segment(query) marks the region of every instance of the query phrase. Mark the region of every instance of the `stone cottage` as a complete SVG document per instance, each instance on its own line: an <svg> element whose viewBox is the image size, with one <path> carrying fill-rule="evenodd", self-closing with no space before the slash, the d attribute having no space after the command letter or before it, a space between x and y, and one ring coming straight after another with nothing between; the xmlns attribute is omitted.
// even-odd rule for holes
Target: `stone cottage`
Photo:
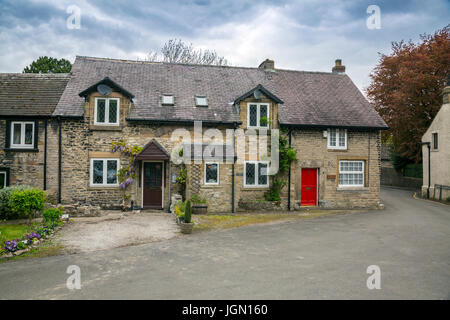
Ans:
<svg viewBox="0 0 450 320"><path fill-rule="evenodd" d="M123 196L116 174L120 168L127 165L128 158L119 152L112 152L112 143L124 140L128 145L144 147L137 157L138 176L125 191L135 207L169 209L172 195L182 192L176 180L182 169L187 171L185 192L187 198L197 195L207 199L209 212L234 212L241 209L264 207L264 195L278 176L286 181L278 208L291 210L303 206L319 206L331 208L376 208L379 204L380 168L380 131L388 127L345 73L345 68L338 59L331 72L310 72L276 69L273 60L265 60L256 68L176 64L83 57L77 57L69 75L49 76L56 83L40 90L37 84L33 90L40 92L35 98L27 97L26 90L18 97L6 89L0 98L1 138L6 148L0 152L0 171L5 185L24 183L44 187L58 202L94 205L104 207L119 207ZM272 160L270 143L276 135L276 130L282 130L297 155L286 173L275 175L276 164ZM23 119L25 109L35 110L33 103L23 110L14 109L22 103L21 98L42 101L53 113L44 120L38 120L39 110ZM30 136L27 120L34 122L32 141L40 141L31 149L23 150L23 136ZM49 103L41 94L51 92L59 97L57 103ZM50 128L45 136L47 143L42 144L42 133L48 124ZM19 125L13 122L13 118L20 120L21 139L18 145ZM270 141L265 151L259 148L261 141ZM64 88L53 88L58 81Z"/></svg>

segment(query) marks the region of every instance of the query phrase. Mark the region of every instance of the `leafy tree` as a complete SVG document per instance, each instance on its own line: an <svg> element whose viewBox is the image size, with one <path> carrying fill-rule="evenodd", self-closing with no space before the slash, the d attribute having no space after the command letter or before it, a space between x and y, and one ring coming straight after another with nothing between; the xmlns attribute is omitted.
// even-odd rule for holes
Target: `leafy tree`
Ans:
<svg viewBox="0 0 450 320"><path fill-rule="evenodd" d="M383 133L383 141L391 140L393 145L393 151L402 162L413 162L418 163L421 159L421 147L418 143L439 110L442 103L441 93L450 69L450 50L449 25L432 35L421 35L421 41L416 44L411 41L407 43L403 41L392 43L392 53L388 55L381 54L380 61L371 74L372 83L367 89L367 95L385 121L391 129Z"/></svg>
<svg viewBox="0 0 450 320"><path fill-rule="evenodd" d="M33 61L30 65L24 68L23 73L68 73L71 71L72 65L69 60L63 59L57 59L52 57L42 56L37 59L38 60Z"/></svg>
<svg viewBox="0 0 450 320"><path fill-rule="evenodd" d="M219 56L214 50L209 50L195 49L192 44L188 44L180 40L172 39L167 41L161 49L161 54L155 51L151 51L148 56L148 60L156 62L183 63L195 64L212 65L217 65L221 66L228 65L228 61L223 57Z"/></svg>

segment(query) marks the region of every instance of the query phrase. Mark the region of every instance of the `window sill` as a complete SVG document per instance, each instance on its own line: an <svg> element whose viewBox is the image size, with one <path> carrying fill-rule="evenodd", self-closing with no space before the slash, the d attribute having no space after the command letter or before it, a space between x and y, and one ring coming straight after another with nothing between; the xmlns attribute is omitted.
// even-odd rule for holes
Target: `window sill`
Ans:
<svg viewBox="0 0 450 320"><path fill-rule="evenodd" d="M340 186L336 188L336 191L342 191L347 192L345 191L356 192L367 192L369 191L369 187L354 186L350 186L346 187L344 186Z"/></svg>
<svg viewBox="0 0 450 320"><path fill-rule="evenodd" d="M93 185L89 185L88 190L100 190L109 189L107 190L112 189L119 189L119 185L110 185L112 186L104 185L97 185L99 186L95 185L95 186Z"/></svg>
<svg viewBox="0 0 450 320"><path fill-rule="evenodd" d="M271 188L268 186L262 186L258 187L252 186L244 186L242 190L251 191L256 191L267 190Z"/></svg>
<svg viewBox="0 0 450 320"><path fill-rule="evenodd" d="M344 151L346 152L349 150L346 148L341 148L343 149L337 148L329 148L328 146L327 150L333 152L340 152Z"/></svg>
<svg viewBox="0 0 450 320"><path fill-rule="evenodd" d="M118 125L90 125L89 128L92 131L122 131L123 127L124 126Z"/></svg>
<svg viewBox="0 0 450 320"><path fill-rule="evenodd" d="M203 183L202 188L215 188L220 187L220 184L204 184Z"/></svg>
<svg viewBox="0 0 450 320"><path fill-rule="evenodd" d="M4 151L7 152L39 152L39 149L37 148L4 148Z"/></svg>

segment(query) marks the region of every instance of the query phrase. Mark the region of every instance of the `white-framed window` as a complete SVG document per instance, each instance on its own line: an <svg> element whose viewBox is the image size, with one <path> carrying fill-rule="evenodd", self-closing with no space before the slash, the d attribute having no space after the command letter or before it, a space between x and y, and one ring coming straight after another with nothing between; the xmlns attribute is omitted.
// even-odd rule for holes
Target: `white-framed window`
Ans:
<svg viewBox="0 0 450 320"><path fill-rule="evenodd" d="M342 129L330 128L327 133L327 137L328 143L327 142L328 149L347 149L347 131L346 129Z"/></svg>
<svg viewBox="0 0 450 320"><path fill-rule="evenodd" d="M7 185L7 172L5 171L0 171L0 189L5 188Z"/></svg>
<svg viewBox="0 0 450 320"><path fill-rule="evenodd" d="M247 106L247 127L250 128L268 128L269 126L269 104L267 103L248 103Z"/></svg>
<svg viewBox="0 0 450 320"><path fill-rule="evenodd" d="M172 95L162 95L162 99L161 101L162 105L174 105L174 96Z"/></svg>
<svg viewBox="0 0 450 320"><path fill-rule="evenodd" d="M120 167L120 159L109 159L91 158L90 161L91 162L90 167L90 186L118 186L118 179L117 174Z"/></svg>
<svg viewBox="0 0 450 320"><path fill-rule="evenodd" d="M35 122L19 121L11 121L11 135L10 148L18 148L23 149L30 148L34 148L35 130Z"/></svg>
<svg viewBox="0 0 450 320"><path fill-rule="evenodd" d="M339 162L339 186L345 187L347 186L356 187L360 186L360 187L364 186L364 161L344 160Z"/></svg>
<svg viewBox="0 0 450 320"><path fill-rule="evenodd" d="M202 107L206 107L208 106L208 102L206 96L196 96L195 98L196 106Z"/></svg>
<svg viewBox="0 0 450 320"><path fill-rule="evenodd" d="M218 185L219 183L219 163L215 162L206 162L204 168L204 183L207 185Z"/></svg>
<svg viewBox="0 0 450 320"><path fill-rule="evenodd" d="M432 135L432 142L433 150L438 150L438 134L437 132L433 132Z"/></svg>
<svg viewBox="0 0 450 320"><path fill-rule="evenodd" d="M95 99L94 122L94 124L99 125L119 125L120 105L120 98L106 98L96 97Z"/></svg>
<svg viewBox="0 0 450 320"><path fill-rule="evenodd" d="M244 161L244 186L249 187L269 187L269 179L268 175L269 163L266 161Z"/></svg>

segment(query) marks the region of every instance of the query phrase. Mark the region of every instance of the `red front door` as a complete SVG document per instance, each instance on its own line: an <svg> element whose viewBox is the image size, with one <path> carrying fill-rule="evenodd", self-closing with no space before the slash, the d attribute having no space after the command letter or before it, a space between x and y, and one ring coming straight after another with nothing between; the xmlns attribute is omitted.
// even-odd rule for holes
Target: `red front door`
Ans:
<svg viewBox="0 0 450 320"><path fill-rule="evenodd" d="M313 206L317 205L317 168L302 168L301 173L301 206Z"/></svg>

